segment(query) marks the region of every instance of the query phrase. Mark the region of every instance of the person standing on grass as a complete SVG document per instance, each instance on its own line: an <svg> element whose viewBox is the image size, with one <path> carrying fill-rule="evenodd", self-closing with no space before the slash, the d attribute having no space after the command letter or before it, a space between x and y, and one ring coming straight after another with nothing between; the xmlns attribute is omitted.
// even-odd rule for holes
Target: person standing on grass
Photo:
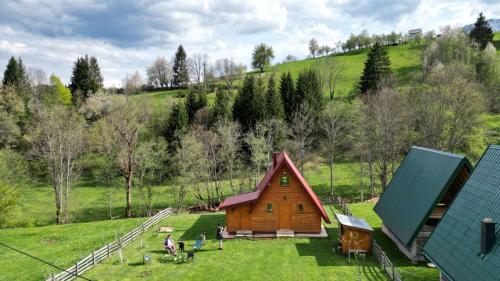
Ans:
<svg viewBox="0 0 500 281"><path fill-rule="evenodd" d="M223 239L222 235L223 227L218 224L217 227L216 239L217 239L219 243L219 247L218 249L222 250L223 248Z"/></svg>

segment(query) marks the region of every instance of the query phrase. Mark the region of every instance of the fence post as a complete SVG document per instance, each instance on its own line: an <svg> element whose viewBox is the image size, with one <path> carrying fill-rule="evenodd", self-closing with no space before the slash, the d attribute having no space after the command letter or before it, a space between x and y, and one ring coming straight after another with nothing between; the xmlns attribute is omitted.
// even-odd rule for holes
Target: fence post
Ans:
<svg viewBox="0 0 500 281"><path fill-rule="evenodd" d="M108 242L107 247L107 256L109 259L110 255L110 245Z"/></svg>
<svg viewBox="0 0 500 281"><path fill-rule="evenodd" d="M93 265L97 264L96 263L95 258L95 252L96 251L92 250L92 255Z"/></svg>
<svg viewBox="0 0 500 281"><path fill-rule="evenodd" d="M78 276L78 261L75 265L75 276Z"/></svg>

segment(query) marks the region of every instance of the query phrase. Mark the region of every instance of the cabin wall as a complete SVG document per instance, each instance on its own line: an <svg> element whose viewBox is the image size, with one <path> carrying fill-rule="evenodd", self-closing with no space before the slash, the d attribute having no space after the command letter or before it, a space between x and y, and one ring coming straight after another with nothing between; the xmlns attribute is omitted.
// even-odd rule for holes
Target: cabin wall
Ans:
<svg viewBox="0 0 500 281"><path fill-rule="evenodd" d="M321 215L307 193L301 186L297 178L295 178L285 166L278 172L271 178L270 186L266 188L260 199L252 209L251 216L251 230L257 232L273 232L279 229L291 229L296 232L321 233ZM280 178L285 171L289 178L288 186L280 186ZM273 207L273 212L268 212L266 208L268 203L272 203ZM298 211L298 204L303 204L304 208L302 213Z"/></svg>
<svg viewBox="0 0 500 281"><path fill-rule="evenodd" d="M359 229L347 227L348 226L341 226L345 229L341 236L341 240L342 250L344 254L348 254L349 250L359 250L369 252L371 249L372 233L368 231L364 231Z"/></svg>

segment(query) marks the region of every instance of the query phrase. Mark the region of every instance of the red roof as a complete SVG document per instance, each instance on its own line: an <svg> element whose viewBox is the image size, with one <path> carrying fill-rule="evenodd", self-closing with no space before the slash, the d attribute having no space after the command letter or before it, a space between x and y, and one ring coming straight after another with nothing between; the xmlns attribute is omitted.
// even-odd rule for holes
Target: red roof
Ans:
<svg viewBox="0 0 500 281"><path fill-rule="evenodd" d="M257 201L260 196L263 192L270 184L271 180L277 171L278 171L285 165L298 180L317 208L320 212L323 219L328 223L330 223L330 220L319 199L312 189L310 187L296 167L291 160L286 152L282 152L278 154L277 153L275 162L268 170L265 176L257 186L256 191L240 195L232 196L225 199L219 207L219 209L223 209L232 206L243 204L249 204Z"/></svg>

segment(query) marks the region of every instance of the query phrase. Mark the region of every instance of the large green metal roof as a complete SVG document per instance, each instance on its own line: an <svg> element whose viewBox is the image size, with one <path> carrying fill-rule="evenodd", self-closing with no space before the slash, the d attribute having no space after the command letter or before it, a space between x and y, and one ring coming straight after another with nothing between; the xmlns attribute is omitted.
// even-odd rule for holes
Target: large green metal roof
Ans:
<svg viewBox="0 0 500 281"><path fill-rule="evenodd" d="M500 237L497 229L497 240L491 251L485 256L480 254L480 221L485 218L491 218L495 222L500 222L500 145L490 145L476 166L473 172L440 222L425 245L423 250L425 255L436 264L449 277L454 281L483 280L500 280Z"/></svg>
<svg viewBox="0 0 500 281"><path fill-rule="evenodd" d="M413 241L433 209L439 201L464 165L471 171L471 166L468 160L464 156L413 146L406 156L374 208L375 211L382 220L385 226L389 228L402 243L409 246Z"/></svg>

